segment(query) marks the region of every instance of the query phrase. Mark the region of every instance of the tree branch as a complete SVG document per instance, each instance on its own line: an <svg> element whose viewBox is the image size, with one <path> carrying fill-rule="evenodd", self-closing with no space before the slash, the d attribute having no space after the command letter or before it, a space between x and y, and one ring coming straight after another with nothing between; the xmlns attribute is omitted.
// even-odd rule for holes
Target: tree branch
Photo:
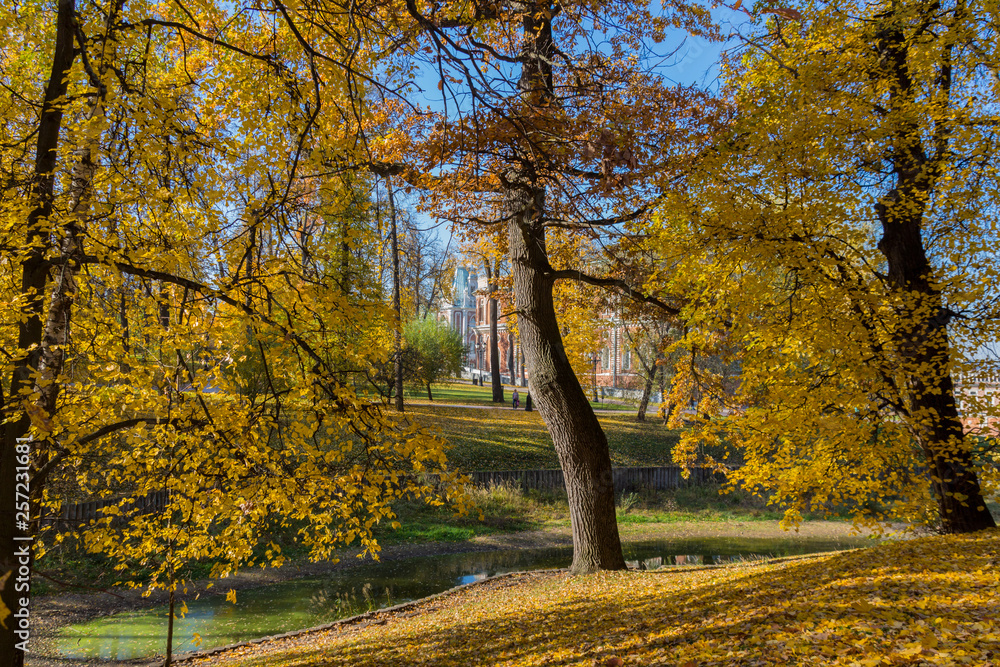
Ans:
<svg viewBox="0 0 1000 667"><path fill-rule="evenodd" d="M547 272L547 276L554 280L565 279L575 280L599 287L618 289L630 298L638 302L650 304L672 315L676 316L680 314L680 309L667 303L656 297L644 294L630 285L626 281L615 278L600 278L588 275L578 270L557 270L551 269Z"/></svg>

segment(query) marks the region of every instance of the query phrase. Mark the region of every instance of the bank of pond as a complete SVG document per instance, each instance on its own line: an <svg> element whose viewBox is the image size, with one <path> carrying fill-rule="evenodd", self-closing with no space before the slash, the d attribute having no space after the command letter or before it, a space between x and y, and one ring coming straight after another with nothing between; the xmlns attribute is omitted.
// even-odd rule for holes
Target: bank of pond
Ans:
<svg viewBox="0 0 1000 667"><path fill-rule="evenodd" d="M316 626L368 611L418 599L461 585L509 572L567 567L572 555L570 547L491 550L373 562L334 571L326 575L293 580L238 592L234 603L219 595L186 598L187 613L174 626L174 654L218 647ZM742 561L854 548L872 543L866 537L827 539L792 536L784 538L709 538L645 541L623 545L630 567L652 570L667 567L725 564ZM167 607L156 607L141 611L120 613L61 628L49 651L52 657L62 659L128 660L161 656L166 648ZM224 592L224 580L215 586Z"/></svg>

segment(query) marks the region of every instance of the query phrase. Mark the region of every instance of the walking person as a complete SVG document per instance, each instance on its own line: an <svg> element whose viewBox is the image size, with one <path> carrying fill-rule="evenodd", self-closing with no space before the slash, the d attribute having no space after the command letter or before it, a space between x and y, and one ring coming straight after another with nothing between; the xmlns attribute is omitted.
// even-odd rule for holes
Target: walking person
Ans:
<svg viewBox="0 0 1000 667"><path fill-rule="evenodd" d="M512 391L512 406L515 410L519 408L519 394L516 388Z"/></svg>

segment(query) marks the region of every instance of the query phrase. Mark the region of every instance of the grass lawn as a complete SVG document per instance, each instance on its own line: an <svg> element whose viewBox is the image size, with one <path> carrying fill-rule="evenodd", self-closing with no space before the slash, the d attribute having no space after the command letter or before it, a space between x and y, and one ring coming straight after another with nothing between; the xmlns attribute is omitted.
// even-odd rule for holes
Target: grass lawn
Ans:
<svg viewBox="0 0 1000 667"><path fill-rule="evenodd" d="M537 411L528 412L509 410L490 411L411 404L405 411L431 431L440 434L452 445L448 457L454 467L464 471L483 470L559 468L558 462L551 439ZM679 431L667 429L657 421L639 423L634 421L634 414L598 414L608 439L613 466L660 466L672 464L671 453L679 438Z"/></svg>
<svg viewBox="0 0 1000 667"><path fill-rule="evenodd" d="M433 401L428 401L426 391L411 386L404 389L404 398L408 407L411 403L428 404L438 403L453 404L493 406L497 404L492 403L492 390L490 386L476 386L467 381L452 381L432 385ZM597 402L591 401L591 405L596 409L621 411L635 413L637 406L624 401L614 402ZM510 406L512 389L516 388L511 385L504 385L505 405ZM528 390L524 387L516 387L521 394L522 409L524 404L524 397ZM648 413L655 418L656 406L651 405Z"/></svg>
<svg viewBox="0 0 1000 667"><path fill-rule="evenodd" d="M289 667L455 665L621 667L627 665L668 665L672 666L821 664L826 665L998 665L1000 653L1000 531L995 529L970 535L930 537L882 544L868 549L719 567L607 573L573 577L560 573L516 575L470 587L396 614L385 613L333 629L236 649L193 664Z"/></svg>

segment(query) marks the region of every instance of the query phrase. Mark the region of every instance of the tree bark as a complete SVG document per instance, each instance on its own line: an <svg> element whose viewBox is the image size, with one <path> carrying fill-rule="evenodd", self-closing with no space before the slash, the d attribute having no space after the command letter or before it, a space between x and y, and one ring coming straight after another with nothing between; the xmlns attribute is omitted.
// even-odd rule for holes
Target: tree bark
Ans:
<svg viewBox="0 0 1000 667"><path fill-rule="evenodd" d="M564 348L553 301L553 280L547 276L548 261L545 251L545 227L535 221L533 212L540 209L544 195L536 187L533 198L520 191L510 193L508 204L514 214L508 226L511 265L522 346L530 369L529 390L553 440L563 473L569 501L574 551L570 571L576 574L605 569L612 570L625 568L616 521L612 467L606 437L573 371Z"/></svg>
<svg viewBox="0 0 1000 667"><path fill-rule="evenodd" d="M986 506L968 448L965 444L950 374L951 358L947 321L940 294L928 279L932 270L923 248L919 225L888 214L885 207L879 207L884 234L879 246L888 261L890 283L902 303L911 305L900 310L900 324L892 334L901 357L905 375L909 378L907 389L910 397L909 422L926 459L938 504L942 529L948 533L972 532L996 526L995 522Z"/></svg>
<svg viewBox="0 0 1000 667"><path fill-rule="evenodd" d="M887 260L888 282L896 308L897 321L892 335L906 381L908 403L907 422L923 452L937 500L943 532L964 533L995 527L995 522L985 504L958 413L951 374L951 348L947 326L951 313L946 309L923 243L922 230L927 202L931 201L942 160L947 160L950 131L945 123L935 128L929 154L915 120L899 120L891 136L891 161L895 184L874 207L884 235L877 246ZM890 106L903 119L909 119L916 91L908 69L909 43L900 26L905 23L890 13L876 38L890 83ZM946 51L940 66L939 91L947 97L950 91L950 56Z"/></svg>
<svg viewBox="0 0 1000 667"><path fill-rule="evenodd" d="M70 71L76 56L74 48L75 0L59 0L57 7L55 40L53 61L44 97L36 141L36 158L29 198L32 207L27 217L25 247L29 249L21 268L21 293L25 304L18 334L18 357L14 365L9 388L9 401L4 404L0 458L0 576L9 573L6 584L0 592L0 600L13 613L20 609L18 593L15 589L16 573L22 563L16 551L24 545L29 545L28 552L32 554L30 529L18 524L15 508L19 462L17 448L20 440L26 439L32 422L21 400L22 390L33 386L40 359L43 336L42 314L51 265L45 257L49 245L48 224L53 211L55 171L63 117L62 104L68 87ZM20 638L15 632L17 620L8 616L7 626L0 635L0 667L19 667L24 664L24 653L17 645ZM29 554L27 566L30 573L31 558Z"/></svg>
<svg viewBox="0 0 1000 667"><path fill-rule="evenodd" d="M168 623L166 643L166 653L164 663L164 667L170 667L172 663L172 649L174 629L175 607L176 596L175 589L175 585L169 590L168 615Z"/></svg>

